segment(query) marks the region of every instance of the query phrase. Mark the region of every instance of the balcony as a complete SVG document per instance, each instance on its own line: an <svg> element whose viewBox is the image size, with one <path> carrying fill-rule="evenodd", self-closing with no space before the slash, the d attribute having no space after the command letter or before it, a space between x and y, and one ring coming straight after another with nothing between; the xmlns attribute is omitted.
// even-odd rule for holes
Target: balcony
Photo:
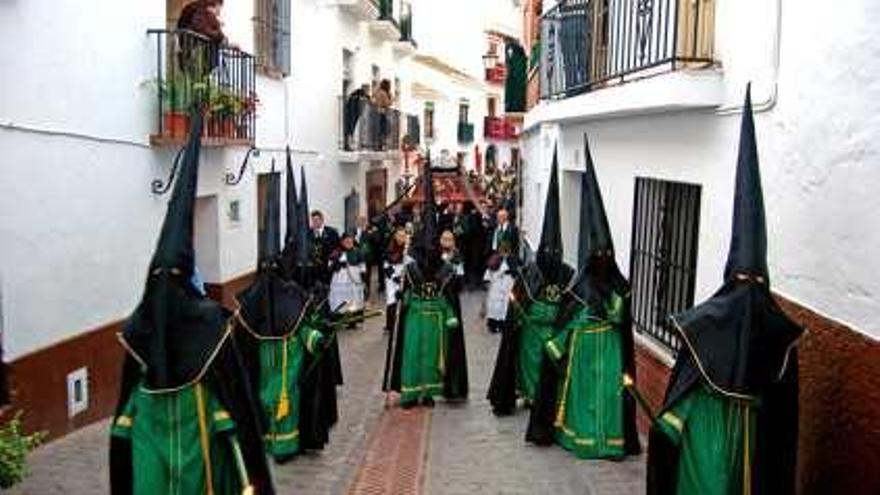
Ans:
<svg viewBox="0 0 880 495"><path fill-rule="evenodd" d="M400 112L395 109L381 109L372 103L365 100L358 101L346 100L339 96L339 115L340 139L339 146L343 154L342 161L353 162L368 159L383 159L390 153L398 151L401 137Z"/></svg>
<svg viewBox="0 0 880 495"><path fill-rule="evenodd" d="M152 82L157 94L157 129L149 138L153 146L180 146L186 141L189 129L189 112L194 107L202 108L205 113L203 144L207 146L249 146L254 144L257 103L254 56L238 49L219 45L205 37L193 32L176 30L149 30L148 34L155 38L156 56L155 78Z"/></svg>
<svg viewBox="0 0 880 495"><path fill-rule="evenodd" d="M393 49L397 56L406 57L413 55L417 48L417 44L413 38L412 31L412 13L410 3L403 3L399 24L400 28L400 39L394 44Z"/></svg>
<svg viewBox="0 0 880 495"><path fill-rule="evenodd" d="M519 125L516 120L510 118L506 118L494 116L488 116L484 118L484 138L488 140L497 141L514 140L518 139L520 134Z"/></svg>
<svg viewBox="0 0 880 495"><path fill-rule="evenodd" d="M541 17L541 42L540 76L541 98L547 100L566 98L608 86L682 69L713 67L714 13L711 0L656 0L649 2L622 0L607 0L603 2L584 0L563 0Z"/></svg>
<svg viewBox="0 0 880 495"><path fill-rule="evenodd" d="M506 78L506 66L502 64L498 64L493 67L489 67L485 69L485 76L486 82L492 84L501 85L505 84Z"/></svg>
<svg viewBox="0 0 880 495"><path fill-rule="evenodd" d="M474 124L466 122L458 122L457 137L458 144L463 145L468 145L474 142Z"/></svg>
<svg viewBox="0 0 880 495"><path fill-rule="evenodd" d="M378 2L373 0L323 0L323 5L330 7L335 7L361 21L371 21L377 19L379 15L379 11Z"/></svg>
<svg viewBox="0 0 880 495"><path fill-rule="evenodd" d="M396 42L400 40L401 36L401 30L394 12L394 0L372 0L375 7L377 9L378 15L370 21L369 27L371 32L380 39L387 42Z"/></svg>

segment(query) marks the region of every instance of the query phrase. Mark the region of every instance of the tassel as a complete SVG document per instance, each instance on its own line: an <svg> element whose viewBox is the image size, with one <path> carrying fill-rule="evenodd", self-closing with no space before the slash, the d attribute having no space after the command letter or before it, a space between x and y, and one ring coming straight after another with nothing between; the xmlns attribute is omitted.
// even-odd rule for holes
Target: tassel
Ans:
<svg viewBox="0 0 880 495"><path fill-rule="evenodd" d="M282 377L281 390L276 415L276 420L282 420L289 414L290 410L289 397L287 383L288 351L288 340L286 336L283 340L282 371L281 369Z"/></svg>

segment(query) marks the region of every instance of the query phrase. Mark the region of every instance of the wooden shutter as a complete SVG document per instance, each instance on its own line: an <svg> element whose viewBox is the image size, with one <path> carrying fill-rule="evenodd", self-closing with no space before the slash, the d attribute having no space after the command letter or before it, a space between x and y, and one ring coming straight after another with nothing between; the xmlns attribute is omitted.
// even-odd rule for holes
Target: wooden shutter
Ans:
<svg viewBox="0 0 880 495"><path fill-rule="evenodd" d="M290 0L272 0L272 18L271 25L272 29L273 61L273 67L284 75L290 74L291 68L291 45L290 41L291 31L291 4Z"/></svg>

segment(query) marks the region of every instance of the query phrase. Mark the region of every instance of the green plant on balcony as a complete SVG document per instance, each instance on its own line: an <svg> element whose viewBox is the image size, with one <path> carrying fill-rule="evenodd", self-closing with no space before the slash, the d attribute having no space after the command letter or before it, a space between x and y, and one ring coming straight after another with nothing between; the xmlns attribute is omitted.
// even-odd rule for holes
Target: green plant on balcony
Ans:
<svg viewBox="0 0 880 495"><path fill-rule="evenodd" d="M162 103L163 133L175 137L185 137L189 127L189 114L193 105L205 99L210 85L205 81L195 80L181 72L160 81L155 80L151 82L159 93Z"/></svg>
<svg viewBox="0 0 880 495"><path fill-rule="evenodd" d="M45 432L39 432L28 435L22 432L20 417L22 413L18 412L13 418L0 428L0 488L8 488L24 479L27 473L26 460L27 454L40 444L45 437Z"/></svg>

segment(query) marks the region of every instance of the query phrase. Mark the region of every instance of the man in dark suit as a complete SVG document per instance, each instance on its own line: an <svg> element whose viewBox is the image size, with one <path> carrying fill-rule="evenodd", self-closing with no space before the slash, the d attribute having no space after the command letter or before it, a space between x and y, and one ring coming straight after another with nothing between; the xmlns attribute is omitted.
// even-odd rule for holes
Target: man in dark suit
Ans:
<svg viewBox="0 0 880 495"><path fill-rule="evenodd" d="M496 214L496 222L490 238L489 237L491 255L517 256L519 251L519 235L518 228L509 221L509 214L506 208L500 207Z"/></svg>
<svg viewBox="0 0 880 495"><path fill-rule="evenodd" d="M322 283L326 284L330 283L331 274L328 265L330 255L339 244L339 234L335 228L324 225L324 216L320 210L313 210L311 213L311 228L309 234L309 241L312 251L312 261L316 269L318 278Z"/></svg>

